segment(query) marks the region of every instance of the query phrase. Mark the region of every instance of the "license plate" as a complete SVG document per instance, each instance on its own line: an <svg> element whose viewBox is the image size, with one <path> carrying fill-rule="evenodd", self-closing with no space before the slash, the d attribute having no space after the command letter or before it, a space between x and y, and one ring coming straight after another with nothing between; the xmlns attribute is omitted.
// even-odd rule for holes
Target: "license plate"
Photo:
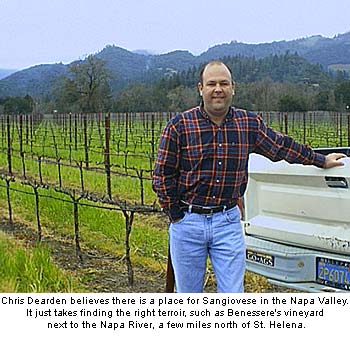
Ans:
<svg viewBox="0 0 350 337"><path fill-rule="evenodd" d="M275 260L274 256L257 252L249 250L246 250L246 259L250 261L265 265L267 266L274 267L274 264Z"/></svg>
<svg viewBox="0 0 350 337"><path fill-rule="evenodd" d="M337 288L346 290L350 290L350 262L337 260L326 258L320 257L316 257L316 276L317 274L316 282L325 285Z"/></svg>

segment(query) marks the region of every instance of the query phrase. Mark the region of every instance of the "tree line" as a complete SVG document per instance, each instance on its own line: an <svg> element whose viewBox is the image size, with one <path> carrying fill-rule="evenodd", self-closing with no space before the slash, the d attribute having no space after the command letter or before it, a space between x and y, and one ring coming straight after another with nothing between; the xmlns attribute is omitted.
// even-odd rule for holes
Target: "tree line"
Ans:
<svg viewBox="0 0 350 337"><path fill-rule="evenodd" d="M69 69L69 75L61 78L55 83L54 89L51 95L39 101L40 109L35 105L33 97L9 97L1 100L0 104L4 113L29 113L36 109L41 112L78 112L91 113L108 111L115 112L182 111L199 103L200 99L197 92L197 85L201 66L193 66L186 70L179 72L173 70L166 73L156 72L146 72L141 80L129 83L121 89L116 89L118 80L108 69L105 61L94 56L90 55L84 61L73 63ZM349 74L343 71L324 71L320 65L312 65L295 53L287 53L283 55L274 55L261 59L257 59L253 57L226 57L222 59L231 69L236 83L236 95L233 102L235 106L256 111L296 111L319 110L329 111L350 109L350 83Z"/></svg>

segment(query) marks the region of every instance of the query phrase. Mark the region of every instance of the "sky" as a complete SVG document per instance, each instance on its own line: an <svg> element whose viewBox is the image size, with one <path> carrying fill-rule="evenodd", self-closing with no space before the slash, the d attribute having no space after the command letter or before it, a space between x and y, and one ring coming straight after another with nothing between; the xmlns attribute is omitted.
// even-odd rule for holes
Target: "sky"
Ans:
<svg viewBox="0 0 350 337"><path fill-rule="evenodd" d="M174 0L170 1L152 0L7 0L0 0L0 69L23 69L38 64L62 62L66 64L100 51L107 45L114 45L130 50L148 50L159 53L164 53L176 50L189 50L193 55L198 55L213 46L234 41L249 43L259 43L294 39L316 35L330 37L350 31L350 0L294 0L290 1L276 0L192 0Z"/></svg>

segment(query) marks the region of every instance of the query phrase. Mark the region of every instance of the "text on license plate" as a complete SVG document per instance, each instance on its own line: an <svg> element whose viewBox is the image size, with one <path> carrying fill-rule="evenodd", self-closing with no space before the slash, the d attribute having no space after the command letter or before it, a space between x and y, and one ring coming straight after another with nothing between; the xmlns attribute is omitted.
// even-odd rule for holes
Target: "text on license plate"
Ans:
<svg viewBox="0 0 350 337"><path fill-rule="evenodd" d="M322 284L327 285L346 290L350 290L350 262L337 260L326 258L320 257L316 257L316 270L317 282Z"/></svg>
<svg viewBox="0 0 350 337"><path fill-rule="evenodd" d="M273 267L274 265L274 260L275 262L274 256L257 252L249 250L246 250L246 259L250 261L269 266Z"/></svg>

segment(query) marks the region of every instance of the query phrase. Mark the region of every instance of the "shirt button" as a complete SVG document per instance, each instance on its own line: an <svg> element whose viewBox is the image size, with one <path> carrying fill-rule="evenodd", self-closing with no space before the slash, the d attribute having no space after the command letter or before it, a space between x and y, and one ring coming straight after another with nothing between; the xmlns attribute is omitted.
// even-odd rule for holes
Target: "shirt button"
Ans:
<svg viewBox="0 0 350 337"><path fill-rule="evenodd" d="M214 199L217 197L215 196L211 197Z"/></svg>
<svg viewBox="0 0 350 337"><path fill-rule="evenodd" d="M220 165L223 163L220 161L217 163Z"/></svg>
<svg viewBox="0 0 350 337"><path fill-rule="evenodd" d="M221 181L218 179L215 181L218 183Z"/></svg>
<svg viewBox="0 0 350 337"><path fill-rule="evenodd" d="M221 143L217 146L222 147L222 144Z"/></svg>

